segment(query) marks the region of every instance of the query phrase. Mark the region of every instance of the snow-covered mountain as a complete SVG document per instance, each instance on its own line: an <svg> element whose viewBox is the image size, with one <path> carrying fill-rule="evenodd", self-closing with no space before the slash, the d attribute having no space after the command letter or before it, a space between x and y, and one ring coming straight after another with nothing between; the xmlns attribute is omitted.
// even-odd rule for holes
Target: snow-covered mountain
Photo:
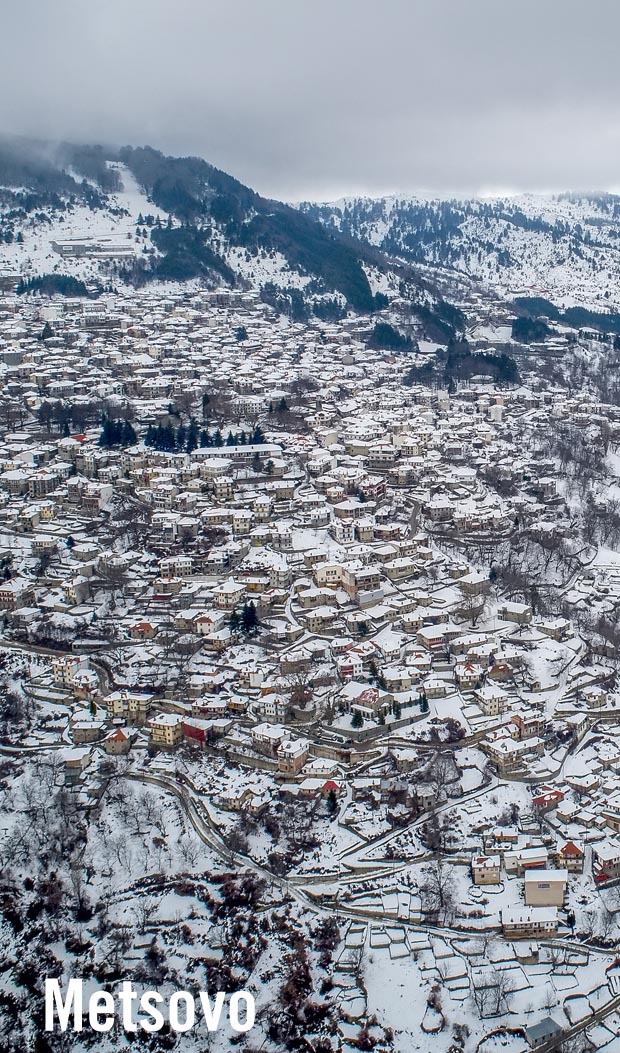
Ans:
<svg viewBox="0 0 620 1053"><path fill-rule="evenodd" d="M350 198L324 205L304 203L299 208L329 228L356 238L408 262L464 273L480 280L508 298L522 294L544 296L563 307L582 305L601 311L618 309L620 302L620 197L610 194L568 194L525 195L487 199L427 199L411 197Z"/></svg>
<svg viewBox="0 0 620 1053"><path fill-rule="evenodd" d="M75 293L88 288L143 284L148 281L202 281L258 289L264 300L301 322L311 313L327 321L339 319L348 309L368 314L385 306L385 296L405 298L427 334L447 338L462 327L462 317L443 298L434 284L409 263L390 261L381 250L331 229L290 205L266 199L200 158L170 158L148 147L105 150L101 147L51 147L47 144L0 141L0 267L18 274L27 287Z"/></svg>
<svg viewBox="0 0 620 1053"><path fill-rule="evenodd" d="M324 205L305 203L297 207L266 199L202 159L169 157L149 147L114 149L0 141L0 269L19 275L23 285L70 293L156 281L198 281L258 290L264 300L300 322L312 313L329 322L350 309L367 314L385 307L387 300L405 302L416 334L445 342L464 328L463 314L452 305L463 303L463 286L489 290L494 298L542 297L561 309L577 305L601 313L620 312L620 197L609 194L524 195L491 199L351 198Z"/></svg>

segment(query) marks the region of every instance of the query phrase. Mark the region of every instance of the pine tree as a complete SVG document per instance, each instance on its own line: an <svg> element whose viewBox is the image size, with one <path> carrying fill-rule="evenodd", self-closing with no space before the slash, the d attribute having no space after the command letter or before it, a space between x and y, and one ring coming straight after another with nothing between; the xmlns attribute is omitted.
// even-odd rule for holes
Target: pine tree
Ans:
<svg viewBox="0 0 620 1053"><path fill-rule="evenodd" d="M254 603L252 601L244 603L241 615L241 628L246 635L254 635L257 631L260 624Z"/></svg>
<svg viewBox="0 0 620 1053"><path fill-rule="evenodd" d="M137 440L137 434L133 426L129 421L125 420L121 425L120 444L124 446L132 446L136 444Z"/></svg>
<svg viewBox="0 0 620 1053"><path fill-rule="evenodd" d="M172 425L168 423L162 430L163 434L162 436L163 444L162 449L167 452L174 452L176 448L176 434Z"/></svg>
<svg viewBox="0 0 620 1053"><path fill-rule="evenodd" d="M54 413L53 406L48 402L42 402L39 407L37 414L38 420L41 425L45 427L48 433L51 431L51 425L54 418Z"/></svg>
<svg viewBox="0 0 620 1053"><path fill-rule="evenodd" d="M197 448L199 439L199 430L195 420L191 417L187 430L187 434L185 448L187 453L192 453Z"/></svg>
<svg viewBox="0 0 620 1053"><path fill-rule="evenodd" d="M102 422L102 429L99 437L98 444L104 448L110 448L113 444L113 421L108 417L104 415Z"/></svg>

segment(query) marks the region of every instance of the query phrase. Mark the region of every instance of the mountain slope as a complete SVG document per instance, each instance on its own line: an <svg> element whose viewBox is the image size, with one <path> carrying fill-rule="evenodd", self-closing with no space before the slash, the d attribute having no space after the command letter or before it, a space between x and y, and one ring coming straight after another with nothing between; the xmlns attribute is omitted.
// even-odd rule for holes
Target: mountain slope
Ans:
<svg viewBox="0 0 620 1053"><path fill-rule="evenodd" d="M495 288L501 295L509 297L526 291L541 295L566 307L579 303L601 310L617 310L620 302L617 286L620 275L620 197L609 194L528 195L486 200L426 200L415 198L346 199L329 205L303 204L301 210L330 229L345 233L411 263L462 272Z"/></svg>
<svg viewBox="0 0 620 1053"><path fill-rule="evenodd" d="M300 210L262 196L200 158L171 158L149 147L125 147L117 151L96 146L76 147L5 141L0 142L0 234L5 231L2 259L29 279L51 271L101 285L129 282L199 280L258 288L266 301L294 316L313 311L321 318L337 317L348 309L367 314L385 305L385 293L406 298L422 330L446 340L463 326L461 313L446 303L435 287L407 263L390 261L382 251L339 230L332 230Z"/></svg>

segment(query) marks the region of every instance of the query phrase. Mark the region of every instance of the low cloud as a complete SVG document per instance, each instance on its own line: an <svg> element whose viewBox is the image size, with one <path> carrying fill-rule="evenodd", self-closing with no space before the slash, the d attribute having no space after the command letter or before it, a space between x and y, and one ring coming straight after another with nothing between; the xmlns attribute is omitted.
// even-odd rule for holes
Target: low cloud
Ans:
<svg viewBox="0 0 620 1053"><path fill-rule="evenodd" d="M505 189L595 189L620 185L620 133L617 120L620 74L615 52L620 26L620 7L612 0L545 0L296 0L111 0L96 5L78 0L25 0L4 10L0 54L0 89L5 103L0 131L32 136L153 145L170 152L199 154L270 196L329 199L344 193L414 192L457 193Z"/></svg>

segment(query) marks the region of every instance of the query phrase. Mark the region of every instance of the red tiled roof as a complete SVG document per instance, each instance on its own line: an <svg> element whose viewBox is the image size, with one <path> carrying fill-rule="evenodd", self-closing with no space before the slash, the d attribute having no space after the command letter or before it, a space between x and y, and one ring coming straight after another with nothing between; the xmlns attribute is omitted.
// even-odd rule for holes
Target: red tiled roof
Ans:
<svg viewBox="0 0 620 1053"><path fill-rule="evenodd" d="M561 850L561 854L567 856L582 856L584 853L570 840Z"/></svg>

